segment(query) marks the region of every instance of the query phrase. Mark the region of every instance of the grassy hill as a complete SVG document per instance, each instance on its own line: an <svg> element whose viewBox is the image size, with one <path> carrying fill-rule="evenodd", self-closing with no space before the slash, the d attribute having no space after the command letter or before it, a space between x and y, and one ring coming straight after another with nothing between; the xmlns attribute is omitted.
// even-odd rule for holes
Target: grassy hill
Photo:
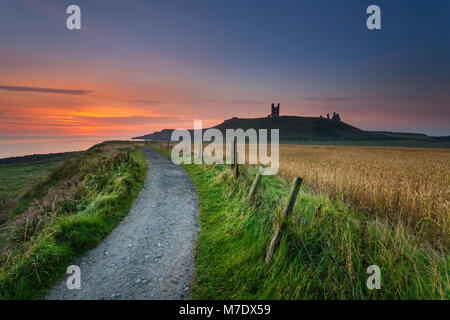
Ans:
<svg viewBox="0 0 450 320"><path fill-rule="evenodd" d="M406 133L375 131L365 131L341 121L337 121L324 118L313 117L281 116L278 122L273 122L265 117L263 118L231 118L214 127L224 132L227 129L236 129L240 128L246 130L251 128L258 129L280 129L280 143L310 143L312 142L321 144L374 145L412 146L419 147L450 147L450 137L431 137L424 134L414 133ZM173 129L165 129L161 131L134 138L132 139L166 140L170 140Z"/></svg>
<svg viewBox="0 0 450 320"><path fill-rule="evenodd" d="M288 116L281 116L278 122L273 122L266 118L254 118L246 119L234 118L227 120L215 127L222 131L226 129L236 129L241 128L245 130L252 128L261 129L280 129L280 140L284 141L305 140L365 140L378 138L376 133L369 133L350 125L340 121L335 121L323 118Z"/></svg>

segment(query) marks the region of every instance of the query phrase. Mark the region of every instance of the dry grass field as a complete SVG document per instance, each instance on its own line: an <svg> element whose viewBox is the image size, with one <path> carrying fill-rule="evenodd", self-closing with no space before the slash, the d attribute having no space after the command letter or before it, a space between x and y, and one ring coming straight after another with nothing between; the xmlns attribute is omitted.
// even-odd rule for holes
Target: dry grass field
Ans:
<svg viewBox="0 0 450 320"><path fill-rule="evenodd" d="M284 177L291 178L296 175L304 178L304 185L314 192L324 194L334 199L348 203L368 213L387 220L391 223L400 224L412 230L417 234L431 241L433 246L448 249L449 242L450 166L450 149L430 149L387 147L308 146L288 145L280 145L280 167L279 174Z"/></svg>
<svg viewBox="0 0 450 320"><path fill-rule="evenodd" d="M380 218L395 227L407 228L421 238L429 241L433 247L449 252L450 243L450 149L446 148L377 147L373 146L344 146L298 145L280 144L280 166L278 175L289 180L296 176L303 178L303 185L316 194L323 195L350 205L362 213L372 217ZM249 145L246 145L246 164L249 160ZM226 155L225 145L222 153Z"/></svg>

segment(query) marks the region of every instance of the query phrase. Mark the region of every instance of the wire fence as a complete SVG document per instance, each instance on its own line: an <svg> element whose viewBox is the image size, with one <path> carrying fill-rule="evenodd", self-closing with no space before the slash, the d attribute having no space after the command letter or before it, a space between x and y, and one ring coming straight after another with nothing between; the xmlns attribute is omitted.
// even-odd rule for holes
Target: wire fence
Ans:
<svg viewBox="0 0 450 320"><path fill-rule="evenodd" d="M265 262L269 264L276 250L282 236L286 234L286 222L293 210L297 196L300 190L303 179L299 177L295 177L292 182L290 191L286 202L282 208L280 220L278 224L274 226L274 232L266 252ZM249 166L244 164L239 164L238 158L239 156L236 150L236 143L231 151L234 153L233 162L230 166L230 170L234 173L234 177L241 182L243 182L249 189L246 199L246 201L253 201L257 193L263 177L264 166L260 166L253 178L248 171ZM345 271L338 259L330 243L329 237L319 222L320 234L324 240L324 245L330 253L331 259L352 290L359 299L364 300L364 296L361 292L352 282L349 276ZM171 142L153 141L150 144L170 151L173 148ZM306 245L302 238L302 243L309 256L309 253ZM321 211L321 208L317 208L316 213Z"/></svg>

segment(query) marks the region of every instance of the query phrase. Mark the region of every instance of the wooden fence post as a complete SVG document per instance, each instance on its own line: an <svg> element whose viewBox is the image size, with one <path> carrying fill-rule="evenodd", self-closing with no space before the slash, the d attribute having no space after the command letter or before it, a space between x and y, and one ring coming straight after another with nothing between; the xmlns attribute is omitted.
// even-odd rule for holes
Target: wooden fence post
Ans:
<svg viewBox="0 0 450 320"><path fill-rule="evenodd" d="M238 153L236 150L235 159L235 175L237 179L239 176L239 170L238 157Z"/></svg>
<svg viewBox="0 0 450 320"><path fill-rule="evenodd" d="M286 208L282 211L280 219L280 225L276 227L276 229L272 238L266 254L265 263L269 263L276 248L278 244L280 236L283 230L286 218L290 215L293 209L296 199L298 193L302 182L302 179L298 177L295 177L292 184L286 206Z"/></svg>
<svg viewBox="0 0 450 320"><path fill-rule="evenodd" d="M247 197L247 201L249 201L253 198L256 193L258 187L262 177L262 175L264 171L264 167L262 165L259 169L257 174L253 182L248 195Z"/></svg>
<svg viewBox="0 0 450 320"><path fill-rule="evenodd" d="M234 138L232 145L231 155L232 157L232 162L231 167L233 168L236 163L236 138Z"/></svg>

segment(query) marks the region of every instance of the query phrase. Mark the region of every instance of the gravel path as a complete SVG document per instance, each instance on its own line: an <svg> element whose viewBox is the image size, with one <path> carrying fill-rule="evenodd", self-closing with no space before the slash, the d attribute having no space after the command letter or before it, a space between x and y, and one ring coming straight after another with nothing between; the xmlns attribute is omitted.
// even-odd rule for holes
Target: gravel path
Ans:
<svg viewBox="0 0 450 320"><path fill-rule="evenodd" d="M47 295L47 299L188 299L194 269L193 262L193 254L198 226L198 204L195 190L187 174L181 167L174 164L154 150L145 148L145 151L149 164L145 185L129 214L102 243L74 264L81 268L81 289L67 290L66 279L57 284Z"/></svg>

